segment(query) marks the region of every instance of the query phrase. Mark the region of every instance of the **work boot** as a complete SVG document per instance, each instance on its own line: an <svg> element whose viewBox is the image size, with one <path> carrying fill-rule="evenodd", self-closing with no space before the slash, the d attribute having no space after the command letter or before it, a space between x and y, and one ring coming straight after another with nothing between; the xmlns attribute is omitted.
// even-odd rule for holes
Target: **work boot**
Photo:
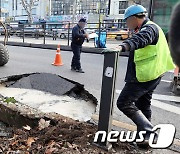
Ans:
<svg viewBox="0 0 180 154"><path fill-rule="evenodd" d="M144 149L149 149L150 148L149 143L149 139L151 134L153 133L151 132L147 132L144 136L144 141L143 142L139 142L137 143L136 141L136 144L139 148ZM155 136L153 142L154 143L156 143L158 139L158 134L155 132L153 132L155 134ZM139 139L139 135L137 134L136 139ZM138 133L138 131L136 132Z"/></svg>
<svg viewBox="0 0 180 154"><path fill-rule="evenodd" d="M81 69L76 69L76 72L81 73L86 73Z"/></svg>
<svg viewBox="0 0 180 154"><path fill-rule="evenodd" d="M149 138L151 133L155 133L152 131L153 127L153 126L149 120L145 117L143 113L140 110L136 112L135 113L132 118L131 118L133 122L137 125L137 133L138 133L136 137L136 139L139 139L139 132L142 131L146 131L146 134L144 136L144 141L140 143L137 143L137 145L141 148L145 148L145 149L149 147Z"/></svg>

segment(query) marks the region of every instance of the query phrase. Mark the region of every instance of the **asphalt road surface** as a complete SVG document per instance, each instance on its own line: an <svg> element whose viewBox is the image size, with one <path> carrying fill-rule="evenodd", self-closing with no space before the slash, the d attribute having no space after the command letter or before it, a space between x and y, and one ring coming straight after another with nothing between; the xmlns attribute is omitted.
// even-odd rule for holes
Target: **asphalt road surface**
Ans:
<svg viewBox="0 0 180 154"><path fill-rule="evenodd" d="M91 93L99 100L100 98L102 78L103 62L103 55L91 54L85 54L83 53L81 57L82 67L86 73L82 74L70 71L70 64L72 56L72 52L65 51L61 53L64 65L59 67L56 67L50 64L54 63L53 62L55 57L56 51L52 50L38 49L34 48L16 47L10 46L8 47L10 54L10 59L9 63L5 66L0 68L0 77L2 77L26 73L43 72L57 74L70 79L78 82L85 85L85 89L86 89ZM175 125L176 129L176 138L180 140L180 97L176 96L171 92L169 87L171 82L173 78L173 72L168 72L163 78L160 84L155 91L153 98L159 101L152 101L152 110L153 114L152 119L152 123L155 125L161 123L170 123ZM124 84L124 80L127 64L128 57L120 57L118 65L118 73L117 78L115 100L116 100L125 83ZM120 112L115 105L114 108L114 119L127 123L134 124Z"/></svg>

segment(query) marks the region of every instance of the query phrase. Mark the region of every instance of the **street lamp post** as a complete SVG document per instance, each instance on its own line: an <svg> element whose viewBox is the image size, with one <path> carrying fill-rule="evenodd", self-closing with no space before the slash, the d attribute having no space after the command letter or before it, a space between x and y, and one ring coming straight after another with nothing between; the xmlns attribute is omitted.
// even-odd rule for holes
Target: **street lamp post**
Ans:
<svg viewBox="0 0 180 154"><path fill-rule="evenodd" d="M153 4L154 4L153 0L150 0L149 10L148 15L149 19L151 19L152 21L153 15L152 16L153 9Z"/></svg>
<svg viewBox="0 0 180 154"><path fill-rule="evenodd" d="M77 9L77 0L74 0L73 5L74 6L73 9L73 13L72 17L73 15L72 20L73 25L75 22L76 13Z"/></svg>
<svg viewBox="0 0 180 154"><path fill-rule="evenodd" d="M2 15L1 10L2 12L1 5L1 0L0 1L0 21L1 19L1 13Z"/></svg>
<svg viewBox="0 0 180 154"><path fill-rule="evenodd" d="M109 0L108 3L108 10L107 14L110 15L110 12L111 0Z"/></svg>
<svg viewBox="0 0 180 154"><path fill-rule="evenodd" d="M98 47L100 47L100 38L101 34L100 36L101 30L101 0L99 2L99 27L98 40Z"/></svg>

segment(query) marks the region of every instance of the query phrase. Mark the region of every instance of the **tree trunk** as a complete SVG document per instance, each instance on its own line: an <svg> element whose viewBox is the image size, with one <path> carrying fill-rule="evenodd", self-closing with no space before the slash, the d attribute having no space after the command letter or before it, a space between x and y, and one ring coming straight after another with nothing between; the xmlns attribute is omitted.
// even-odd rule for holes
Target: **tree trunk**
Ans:
<svg viewBox="0 0 180 154"><path fill-rule="evenodd" d="M77 8L77 4L76 0L73 1L73 7L74 5L73 9L72 22L73 23L75 23L76 12Z"/></svg>
<svg viewBox="0 0 180 154"><path fill-rule="evenodd" d="M32 11L32 7L35 5L33 4L39 0L30 0L29 4L27 1L28 0L21 0L21 2L28 16L28 20L31 25L33 22Z"/></svg>

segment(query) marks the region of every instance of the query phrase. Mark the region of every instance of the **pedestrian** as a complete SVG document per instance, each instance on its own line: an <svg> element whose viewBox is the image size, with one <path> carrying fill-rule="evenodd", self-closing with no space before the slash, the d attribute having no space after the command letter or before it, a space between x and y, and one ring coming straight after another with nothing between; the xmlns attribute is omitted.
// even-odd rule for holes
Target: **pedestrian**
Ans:
<svg viewBox="0 0 180 154"><path fill-rule="evenodd" d="M53 31L53 40L56 40L57 38L58 33L57 30L53 30L52 33Z"/></svg>
<svg viewBox="0 0 180 154"><path fill-rule="evenodd" d="M7 34L9 39L11 35L11 30L9 29L7 29Z"/></svg>
<svg viewBox="0 0 180 154"><path fill-rule="evenodd" d="M161 78L166 71L174 69L174 64L172 60L167 42L164 34L162 30L158 25L151 21L146 17L146 9L141 5L132 5L125 10L124 18L129 29L136 31L131 37L126 40L119 46L114 49L103 51L106 52L112 52L116 50L121 51L129 51L129 57L126 75L125 80L126 83L117 101L117 105L118 109L124 113L128 117L137 125L137 131L146 131L145 140L142 144L137 145L146 148L148 147L148 140L151 133L155 133L157 138L157 133L152 131L153 126L151 122L151 114L152 116L151 107L151 101L153 92L157 86L160 82Z"/></svg>
<svg viewBox="0 0 180 154"><path fill-rule="evenodd" d="M88 38L88 34L84 31L84 28L86 24L86 19L82 18L81 18L76 26L73 27L72 32L72 37L71 48L73 52L73 55L71 65L71 70L74 71L81 73L85 73L84 72L81 67L80 58L81 53L82 49L82 45L84 42L85 38Z"/></svg>
<svg viewBox="0 0 180 154"><path fill-rule="evenodd" d="M39 39L39 30L37 29L35 29L35 38L38 39Z"/></svg>

